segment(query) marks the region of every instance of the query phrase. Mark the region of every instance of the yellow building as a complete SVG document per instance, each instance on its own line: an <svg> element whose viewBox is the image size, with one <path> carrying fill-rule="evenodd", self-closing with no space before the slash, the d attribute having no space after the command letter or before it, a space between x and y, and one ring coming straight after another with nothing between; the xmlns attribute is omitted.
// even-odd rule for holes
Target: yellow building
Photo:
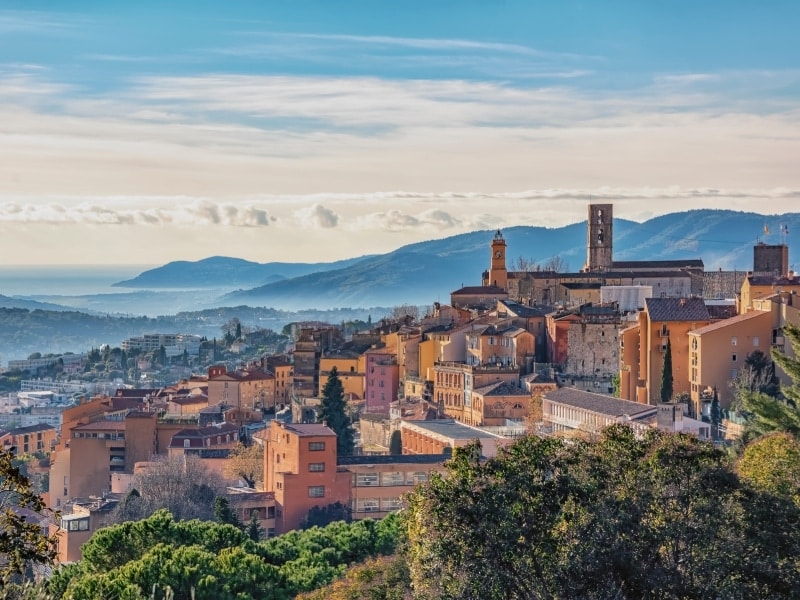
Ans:
<svg viewBox="0 0 800 600"><path fill-rule="evenodd" d="M778 276L750 275L743 282L737 308L739 313L744 313L752 309L754 301L780 292L795 293L800 293L800 276L796 276L793 271L787 274Z"/></svg>
<svg viewBox="0 0 800 600"><path fill-rule="evenodd" d="M366 362L365 356L356 354L326 354L320 358L319 388L317 395L322 397L322 391L334 366L342 383L345 395L349 400L364 400Z"/></svg>
<svg viewBox="0 0 800 600"><path fill-rule="evenodd" d="M707 415L715 388L722 408L729 409L733 394L728 384L738 376L748 355L757 350L769 355L772 337L773 323L772 311L753 311L701 327L689 332L690 364L689 368L690 392L693 415Z"/></svg>

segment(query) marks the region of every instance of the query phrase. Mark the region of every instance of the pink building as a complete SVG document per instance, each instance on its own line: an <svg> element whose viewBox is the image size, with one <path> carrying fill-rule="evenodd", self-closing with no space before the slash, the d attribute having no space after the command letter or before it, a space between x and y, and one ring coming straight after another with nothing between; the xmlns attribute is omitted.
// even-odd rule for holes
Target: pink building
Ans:
<svg viewBox="0 0 800 600"><path fill-rule="evenodd" d="M397 399L399 380L399 367L396 352L389 348L371 348L365 352L366 359L365 390L365 412L382 414L388 417L390 404Z"/></svg>

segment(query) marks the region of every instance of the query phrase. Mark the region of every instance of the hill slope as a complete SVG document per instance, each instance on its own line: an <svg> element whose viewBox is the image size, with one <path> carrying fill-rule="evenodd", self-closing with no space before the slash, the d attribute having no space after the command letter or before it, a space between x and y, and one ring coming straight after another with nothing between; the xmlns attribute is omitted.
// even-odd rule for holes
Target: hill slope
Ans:
<svg viewBox="0 0 800 600"><path fill-rule="evenodd" d="M388 254L365 258L346 268L314 273L229 294L222 301L283 307L395 305L401 303L427 304L437 300L447 301L450 292L465 285L480 285L482 271L489 265L489 247L494 232L485 230L405 246ZM786 224L795 235L786 242L800 244L800 214L773 216L722 210L697 210L661 216L641 223L618 219L614 220L614 259L619 260L662 260L686 258L702 258L707 269L752 269L752 248L766 223L772 231L778 231L781 224ZM585 261L586 224L580 223L558 228L521 226L504 229L502 233L507 243L508 268L512 270L517 257L532 258L540 262L557 255L565 259L570 270L579 270ZM766 239L767 243L778 243L777 234Z"/></svg>

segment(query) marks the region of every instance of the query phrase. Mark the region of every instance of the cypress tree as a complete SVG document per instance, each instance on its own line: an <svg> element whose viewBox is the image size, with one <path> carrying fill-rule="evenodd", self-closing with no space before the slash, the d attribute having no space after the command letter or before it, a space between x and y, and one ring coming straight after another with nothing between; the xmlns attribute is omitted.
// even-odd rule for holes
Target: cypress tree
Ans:
<svg viewBox="0 0 800 600"><path fill-rule="evenodd" d="M323 389L323 398L317 409L317 421L326 423L337 435L337 453L341 456L352 455L354 447L354 433L352 427L352 422L347 412L347 407L342 383L338 376L338 369L334 366L330 372L326 383Z"/></svg>
<svg viewBox="0 0 800 600"><path fill-rule="evenodd" d="M710 409L710 415L712 439L715 440L719 439L719 430L722 420L722 413L719 401L717 389L715 386L713 392L713 397Z"/></svg>
<svg viewBox="0 0 800 600"><path fill-rule="evenodd" d="M667 337L667 345L665 353L662 374L660 392L660 397L662 402L668 402L672 399L673 393L673 374L672 367L671 344L670 339Z"/></svg>

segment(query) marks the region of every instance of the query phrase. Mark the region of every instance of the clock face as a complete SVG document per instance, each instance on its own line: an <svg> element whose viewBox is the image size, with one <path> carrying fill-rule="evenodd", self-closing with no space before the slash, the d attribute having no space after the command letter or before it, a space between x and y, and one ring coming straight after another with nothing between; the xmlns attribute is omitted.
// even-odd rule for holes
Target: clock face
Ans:
<svg viewBox="0 0 800 600"><path fill-rule="evenodd" d="M496 259L497 258L501 258L502 254L503 253L499 250L497 250L494 255Z"/></svg>

